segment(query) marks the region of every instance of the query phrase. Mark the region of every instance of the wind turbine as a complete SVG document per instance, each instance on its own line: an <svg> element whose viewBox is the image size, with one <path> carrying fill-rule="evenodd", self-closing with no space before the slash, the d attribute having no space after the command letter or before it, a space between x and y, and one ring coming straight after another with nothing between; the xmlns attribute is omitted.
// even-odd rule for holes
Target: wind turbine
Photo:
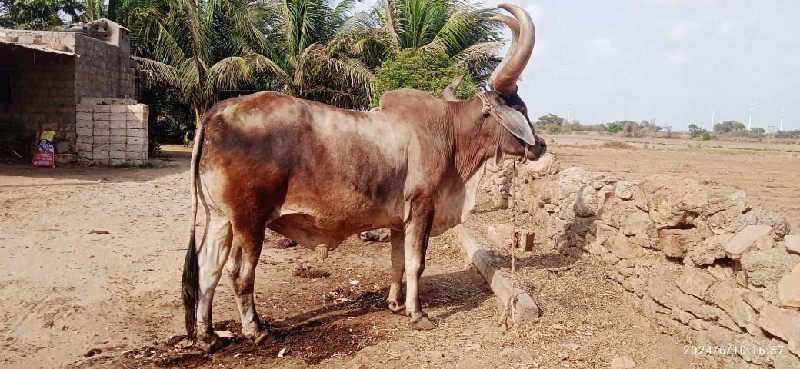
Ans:
<svg viewBox="0 0 800 369"><path fill-rule="evenodd" d="M749 104L750 108L748 121L747 130L750 131L751 127L752 115L753 107L760 103L758 102L754 102L756 103L751 103Z"/></svg>
<svg viewBox="0 0 800 369"><path fill-rule="evenodd" d="M714 123L714 119L715 113L718 108L719 107L713 107L715 108L710 108L711 113L710 130L713 131Z"/></svg>
<svg viewBox="0 0 800 369"><path fill-rule="evenodd" d="M782 109L780 120L780 127L779 131L783 131L783 122L785 114L786 114L785 107Z"/></svg>
<svg viewBox="0 0 800 369"><path fill-rule="evenodd" d="M566 107L567 113L567 121L569 124L570 120L570 115L572 107L571 105Z"/></svg>

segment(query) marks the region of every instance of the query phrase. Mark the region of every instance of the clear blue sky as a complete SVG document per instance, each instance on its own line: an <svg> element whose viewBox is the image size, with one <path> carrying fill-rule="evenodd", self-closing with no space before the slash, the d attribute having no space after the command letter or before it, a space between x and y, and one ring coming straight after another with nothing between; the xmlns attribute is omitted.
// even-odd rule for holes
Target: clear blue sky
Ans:
<svg viewBox="0 0 800 369"><path fill-rule="evenodd" d="M752 127L778 126L785 107L784 130L800 129L800 0L794 0L542 0L519 0L515 3L528 9L536 23L537 41L532 58L520 81L520 94L528 105L532 119L551 112L566 118L568 106L572 107L570 117L587 125L631 118L638 121L655 118L658 125L672 125L675 130L684 130L691 122L708 129L711 116L710 108L717 107L714 121L737 120L747 124L750 103L759 102L753 109ZM483 1L485 6L495 6L500 0ZM375 2L368 0L361 6Z"/></svg>

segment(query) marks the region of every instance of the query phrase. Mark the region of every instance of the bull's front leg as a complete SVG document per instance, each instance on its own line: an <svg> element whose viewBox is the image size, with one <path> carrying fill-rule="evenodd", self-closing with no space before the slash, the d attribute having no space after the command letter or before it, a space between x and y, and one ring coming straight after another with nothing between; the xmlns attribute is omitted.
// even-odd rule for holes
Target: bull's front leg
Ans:
<svg viewBox="0 0 800 369"><path fill-rule="evenodd" d="M391 230L391 282L387 300L389 310L395 313L402 313L405 311L404 298L402 294L402 281L405 270L405 235L403 231Z"/></svg>
<svg viewBox="0 0 800 369"><path fill-rule="evenodd" d="M435 327L421 307L419 296L419 280L425 268L425 259L433 218L433 207L413 203L411 210L410 218L406 222L405 227L404 252L407 287L405 303L406 313L410 316L412 328L419 330L429 330Z"/></svg>

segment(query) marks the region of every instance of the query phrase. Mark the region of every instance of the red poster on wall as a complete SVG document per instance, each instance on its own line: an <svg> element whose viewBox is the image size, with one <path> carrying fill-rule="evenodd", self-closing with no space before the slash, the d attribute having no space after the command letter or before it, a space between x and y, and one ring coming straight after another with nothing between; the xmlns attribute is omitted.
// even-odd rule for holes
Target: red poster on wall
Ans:
<svg viewBox="0 0 800 369"><path fill-rule="evenodd" d="M33 156L33 166L39 167L54 168L54 151L53 140L55 135L55 131L50 131L40 130L37 134L37 146Z"/></svg>

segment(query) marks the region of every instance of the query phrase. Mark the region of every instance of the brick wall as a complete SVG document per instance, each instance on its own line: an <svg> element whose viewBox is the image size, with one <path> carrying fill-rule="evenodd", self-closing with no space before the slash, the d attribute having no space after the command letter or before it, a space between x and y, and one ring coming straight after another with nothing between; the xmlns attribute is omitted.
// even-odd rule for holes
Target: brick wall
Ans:
<svg viewBox="0 0 800 369"><path fill-rule="evenodd" d="M77 149L79 160L92 164L107 165L140 165L146 163L148 159L148 128L147 123L148 107L143 104L137 104L135 100L125 99L83 98L77 108L75 118L77 122Z"/></svg>
<svg viewBox="0 0 800 369"><path fill-rule="evenodd" d="M31 143L35 140L35 132L41 129L56 131L56 145L60 142L66 143L66 151L74 151L75 139L75 107L74 88L75 56L47 53L26 49L22 47L2 44L0 48L0 69L11 71L12 79L12 103L0 103L0 132L6 138L18 138L25 148L25 140ZM20 155L31 155L32 147L25 152Z"/></svg>
<svg viewBox="0 0 800 369"><path fill-rule="evenodd" d="M135 72L130 57L129 47L121 48L96 39L80 35L75 39L75 52L81 56L76 60L75 73L75 95L78 100L85 97L122 98L135 96Z"/></svg>

